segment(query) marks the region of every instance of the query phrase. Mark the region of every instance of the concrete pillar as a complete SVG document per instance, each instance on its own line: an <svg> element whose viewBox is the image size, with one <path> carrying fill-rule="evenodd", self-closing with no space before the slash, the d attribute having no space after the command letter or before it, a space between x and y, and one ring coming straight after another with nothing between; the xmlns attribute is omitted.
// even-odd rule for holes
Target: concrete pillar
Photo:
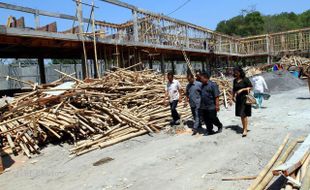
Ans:
<svg viewBox="0 0 310 190"><path fill-rule="evenodd" d="M44 58L38 58L38 63L40 76L40 80L41 84L45 84L46 82L45 68L44 63Z"/></svg>
<svg viewBox="0 0 310 190"><path fill-rule="evenodd" d="M202 65L202 72L205 72L205 63L207 63L203 60L201 63Z"/></svg>
<svg viewBox="0 0 310 190"><path fill-rule="evenodd" d="M176 74L175 71L175 67L173 59L171 62L172 70L173 73Z"/></svg>
<svg viewBox="0 0 310 190"><path fill-rule="evenodd" d="M161 54L161 59L160 66L162 74L165 74L164 61L164 56L165 55Z"/></svg>
<svg viewBox="0 0 310 190"><path fill-rule="evenodd" d="M97 68L95 59L93 59L93 64L94 74L94 78L98 78L98 68Z"/></svg>
<svg viewBox="0 0 310 190"><path fill-rule="evenodd" d="M138 42L139 41L138 30L138 20L137 11L135 10L132 11L133 21L133 34L134 42Z"/></svg>
<svg viewBox="0 0 310 190"><path fill-rule="evenodd" d="M83 53L81 56L83 57L81 57L81 61L82 75L83 79L87 78L88 75L86 67L86 64Z"/></svg>
<svg viewBox="0 0 310 190"><path fill-rule="evenodd" d="M149 57L149 68L152 69L153 69L153 61L152 57Z"/></svg>

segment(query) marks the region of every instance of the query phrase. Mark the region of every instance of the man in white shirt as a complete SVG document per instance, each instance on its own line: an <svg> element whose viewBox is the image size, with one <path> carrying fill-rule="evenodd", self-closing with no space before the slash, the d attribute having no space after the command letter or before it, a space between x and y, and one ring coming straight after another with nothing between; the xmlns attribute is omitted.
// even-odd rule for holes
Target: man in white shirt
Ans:
<svg viewBox="0 0 310 190"><path fill-rule="evenodd" d="M180 94L181 86L179 82L179 81L174 79L174 76L172 72L169 72L167 75L168 82L165 88L165 98L164 100L165 104L168 100L169 101L171 112L172 118L173 118L171 122L169 123L172 125L176 125L180 124L180 117L176 109L177 107L178 102L181 102L181 92Z"/></svg>
<svg viewBox="0 0 310 190"><path fill-rule="evenodd" d="M262 107L262 103L265 90L268 90L268 87L266 83L264 78L258 74L254 76L252 80L253 80L254 88L253 86L254 92L254 96L256 99L258 106L258 108L261 108Z"/></svg>

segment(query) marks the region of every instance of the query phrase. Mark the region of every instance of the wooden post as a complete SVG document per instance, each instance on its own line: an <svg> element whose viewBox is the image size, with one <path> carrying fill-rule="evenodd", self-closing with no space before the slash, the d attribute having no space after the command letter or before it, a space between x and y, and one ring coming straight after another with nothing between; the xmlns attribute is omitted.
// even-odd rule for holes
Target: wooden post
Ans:
<svg viewBox="0 0 310 190"><path fill-rule="evenodd" d="M96 40L97 40L95 32L95 20L94 9L95 11L94 6L94 0L92 3L91 18L92 16L92 28L93 36L94 52L94 71L95 75L94 73L95 78L99 78L100 79L99 71L99 67L97 53L97 44Z"/></svg>
<svg viewBox="0 0 310 190"><path fill-rule="evenodd" d="M84 33L83 24L83 20L82 5L81 0L78 0L77 3L77 14L79 25L79 35L82 41L83 51L83 57L84 61L82 61L82 69L83 79L88 78L87 60L86 46L85 45L83 33Z"/></svg>
<svg viewBox="0 0 310 190"><path fill-rule="evenodd" d="M40 75L40 80L41 84L45 84L46 83L45 68L44 63L44 59L42 58L38 58L38 62Z"/></svg>

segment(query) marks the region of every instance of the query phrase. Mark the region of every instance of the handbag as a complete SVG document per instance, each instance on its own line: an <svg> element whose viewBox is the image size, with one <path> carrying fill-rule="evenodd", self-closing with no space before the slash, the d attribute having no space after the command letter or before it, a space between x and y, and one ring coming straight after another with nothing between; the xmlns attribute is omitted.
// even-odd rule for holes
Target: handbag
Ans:
<svg viewBox="0 0 310 190"><path fill-rule="evenodd" d="M257 104L256 100L254 96L250 94L249 94L247 95L246 96L246 104L249 105L253 105Z"/></svg>
<svg viewBox="0 0 310 190"><path fill-rule="evenodd" d="M263 96L264 101L265 100L270 100L268 99L272 96L270 94L264 93Z"/></svg>

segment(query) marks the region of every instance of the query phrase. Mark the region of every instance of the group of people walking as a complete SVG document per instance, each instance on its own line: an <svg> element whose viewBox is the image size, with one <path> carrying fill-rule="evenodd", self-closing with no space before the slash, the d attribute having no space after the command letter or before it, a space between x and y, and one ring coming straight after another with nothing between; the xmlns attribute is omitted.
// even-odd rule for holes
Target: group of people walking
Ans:
<svg viewBox="0 0 310 190"><path fill-rule="evenodd" d="M189 104L194 119L193 132L193 136L202 128L202 122L204 122L206 126L206 134L209 135L222 132L223 126L217 115L220 110L219 98L220 92L218 85L210 79L210 74L197 72L195 78L192 73L187 75L188 84L187 84L184 95L186 96L185 101L185 105ZM242 67L236 67L234 70L233 93L233 99L236 105L235 108L235 115L241 118L243 129L242 136L246 138L248 130L248 119L251 115L252 106L246 103L248 94L249 94L253 87L251 81L246 77ZM169 124L173 125L178 125L180 122L180 117L176 109L179 102L181 102L183 93L181 86L178 80L174 79L174 75L171 72L167 74L168 81L166 87L166 93L165 100L167 103L168 97L171 110L172 120ZM258 100L258 107L261 107L263 90L267 88L266 82L261 78L257 77L254 82L259 90L255 92L255 96ZM217 132L213 130L214 124L217 128Z"/></svg>

